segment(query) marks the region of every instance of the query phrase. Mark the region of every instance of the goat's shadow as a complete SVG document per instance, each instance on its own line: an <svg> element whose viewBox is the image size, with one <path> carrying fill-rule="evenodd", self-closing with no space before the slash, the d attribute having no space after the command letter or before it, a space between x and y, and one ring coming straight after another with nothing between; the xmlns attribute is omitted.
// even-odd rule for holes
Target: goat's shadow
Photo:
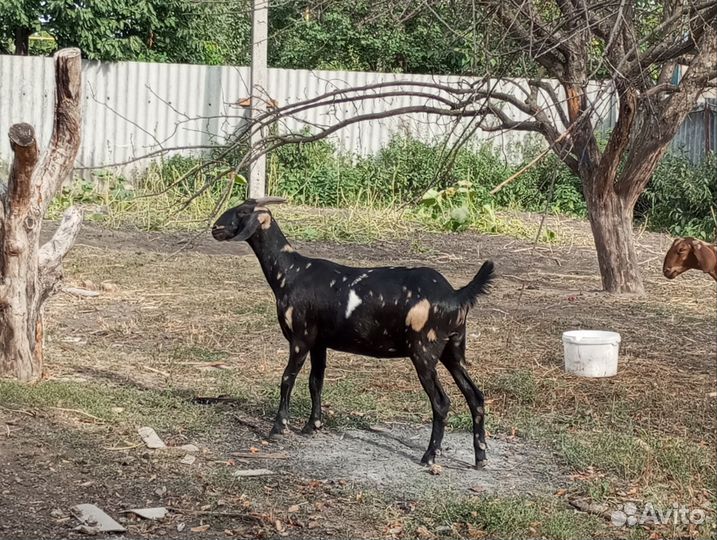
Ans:
<svg viewBox="0 0 717 540"><path fill-rule="evenodd" d="M400 456L413 463L420 464L420 460L417 456L422 456L426 449L427 443L425 447L417 442L409 441L397 434L386 431L362 430L355 430L361 434L356 434L348 432L333 432L325 434L331 437L347 438L359 442L370 445L376 448L389 453ZM445 451L441 451L440 458L444 467L453 469L462 470L467 467L471 468L472 464L452 456L446 455ZM420 432L416 432L416 438L419 436ZM402 448L404 447L411 450L411 452ZM393 443L400 443L400 447Z"/></svg>

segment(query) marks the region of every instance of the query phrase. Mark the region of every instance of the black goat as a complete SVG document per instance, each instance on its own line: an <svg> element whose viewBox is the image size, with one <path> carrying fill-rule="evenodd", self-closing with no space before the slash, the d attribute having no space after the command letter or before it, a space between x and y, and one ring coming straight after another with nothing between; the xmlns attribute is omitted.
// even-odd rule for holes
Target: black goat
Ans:
<svg viewBox="0 0 717 540"><path fill-rule="evenodd" d="M312 361L309 384L312 406L310 417L303 430L307 434L321 428L321 395L328 348L341 351L380 358L410 357L423 387L430 399L433 412L432 436L421 463L432 464L442 443L445 421L451 403L437 377L436 366L439 359L450 373L467 401L473 418L474 448L477 467L482 465L486 456L483 394L472 381L464 367L466 314L480 294L484 293L493 276L493 262L486 261L471 282L456 291L439 272L429 268L352 268L321 259L302 256L292 248L264 204L284 201L276 197L256 200L250 199L223 214L211 230L215 239L247 241L257 256L265 276L275 295L279 322L282 332L290 344L289 361L282 378L280 404L271 435L283 433L288 423L289 401L294 382L309 353Z"/></svg>

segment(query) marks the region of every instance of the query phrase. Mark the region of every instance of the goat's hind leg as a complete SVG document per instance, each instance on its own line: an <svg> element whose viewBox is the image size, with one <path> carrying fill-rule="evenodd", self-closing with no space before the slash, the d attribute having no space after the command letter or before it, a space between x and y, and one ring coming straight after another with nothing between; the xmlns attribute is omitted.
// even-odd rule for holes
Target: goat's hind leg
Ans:
<svg viewBox="0 0 717 540"><path fill-rule="evenodd" d="M421 460L421 464L434 464L437 452L441 447L443 439L446 419L450 406L450 400L443 389L437 376L436 367L437 362L431 355L413 355L412 360L422 386L427 394L431 403L433 413L432 430L430 442L428 447Z"/></svg>
<svg viewBox="0 0 717 540"><path fill-rule="evenodd" d="M322 392L326 362L326 356L327 352L325 347L316 346L310 351L311 365L311 371L309 379L309 387L312 404L312 408L310 416L306 424L302 430L303 434L312 434L322 428L321 394Z"/></svg>
<svg viewBox="0 0 717 540"><path fill-rule="evenodd" d="M466 400L473 418L473 431L475 458L475 468L482 468L485 464L487 447L485 440L484 417L484 395L473 382L462 363L465 355L465 334L459 339L452 339L446 346L441 356L441 361L450 373Z"/></svg>
<svg viewBox="0 0 717 540"><path fill-rule="evenodd" d="M303 343L291 341L290 348L289 361L283 373L281 384L281 394L279 407L275 421L270 433L268 437L272 438L277 435L285 433L288 424L289 412L289 402L296 378L304 364L308 351L307 346Z"/></svg>

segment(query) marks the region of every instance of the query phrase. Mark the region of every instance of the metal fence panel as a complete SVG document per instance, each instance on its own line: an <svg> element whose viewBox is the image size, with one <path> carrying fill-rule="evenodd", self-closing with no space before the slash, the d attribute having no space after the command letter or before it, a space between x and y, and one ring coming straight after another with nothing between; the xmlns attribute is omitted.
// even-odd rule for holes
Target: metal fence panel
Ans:
<svg viewBox="0 0 717 540"><path fill-rule="evenodd" d="M132 62L105 63L83 60L84 101L82 143L76 167L106 167L112 164L123 164L116 169L127 175L147 165L147 161L132 162L135 158L168 148L186 154L199 152L199 148L221 144L247 121L248 110L237 103L249 95L249 67L188 65ZM53 61L49 58L0 55L0 161L8 162L12 156L7 138L2 136L13 123L23 121L33 124L44 147L51 134L54 85ZM396 134L410 135L425 141L454 140L464 132L475 127L476 119L458 119L418 113L351 124L335 133L331 139L343 151L357 155L375 154ZM318 96L333 90L387 81L426 81L452 85L466 84L466 78L454 76L406 75L379 73L270 69L267 95L283 105ZM294 117L283 119L278 128L283 132L314 131L360 114L379 113L393 107L426 104L427 98L405 96L335 104L308 110ZM473 144L490 144L510 162L521 161L527 147L545 144L539 136L520 131L492 132L478 130L470 137ZM694 112L682 128L673 146L683 148L697 160L704 145L704 120ZM588 93L597 110L595 121L603 130L612 127L616 116L614 97L595 83ZM495 89L523 98L521 87L527 86L524 79L496 82ZM516 120L528 120L527 116L511 105L504 111ZM544 98L541 103L553 117L557 114ZM563 99L562 89L556 84L558 96ZM714 146L714 125L709 138Z"/></svg>

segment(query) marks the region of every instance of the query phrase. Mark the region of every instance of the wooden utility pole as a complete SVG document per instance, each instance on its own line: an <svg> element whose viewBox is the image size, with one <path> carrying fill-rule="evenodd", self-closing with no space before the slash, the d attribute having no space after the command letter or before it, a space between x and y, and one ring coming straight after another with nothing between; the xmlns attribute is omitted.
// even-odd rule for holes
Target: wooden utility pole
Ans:
<svg viewBox="0 0 717 540"><path fill-rule="evenodd" d="M252 124L254 124L260 115L266 111L268 99L267 90L268 77L267 60L268 20L268 0L253 0L252 31L251 87L250 114ZM263 155L252 162L250 166L249 189L249 196L253 198L266 196L266 156ZM252 126L250 141L252 152L257 149L266 134L265 130L255 130Z"/></svg>
<svg viewBox="0 0 717 540"><path fill-rule="evenodd" d="M0 377L13 377L21 381L33 381L41 377L43 356L43 310L45 302L59 287L62 277L62 260L75 241L82 222L82 211L75 206L67 210L53 237L44 245L40 245L40 234L44 215L52 199L72 170L80 144L81 108L81 56L79 48L60 49L54 56L55 72L55 104L53 132L47 149L41 156L33 127L25 123L14 124L9 131L10 145L14 155L7 186L0 182Z"/></svg>

